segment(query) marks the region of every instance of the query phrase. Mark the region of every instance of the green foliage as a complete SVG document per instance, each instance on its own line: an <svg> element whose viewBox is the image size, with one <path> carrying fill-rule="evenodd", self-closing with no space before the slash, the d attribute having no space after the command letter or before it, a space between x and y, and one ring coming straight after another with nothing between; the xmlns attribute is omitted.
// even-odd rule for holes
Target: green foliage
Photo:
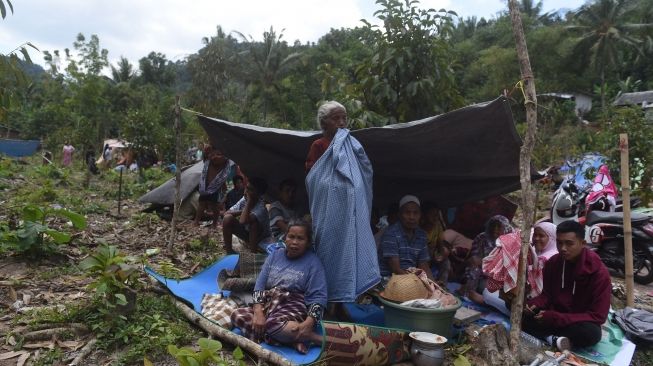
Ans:
<svg viewBox="0 0 653 366"><path fill-rule="evenodd" d="M615 177L620 177L620 162L619 135L626 132L628 136L630 165L630 178L633 194L641 197L647 204L653 197L650 187L653 180L653 138L653 124L647 122L640 108L635 107L615 109L601 124L601 128L596 135L597 146L608 155L611 174ZM620 182L620 179L615 179L615 182Z"/></svg>
<svg viewBox="0 0 653 366"><path fill-rule="evenodd" d="M222 358L218 353L222 348L222 344L218 341L205 338L199 338L198 343L200 350L196 352L193 348L187 347L178 348L176 345L169 345L167 349L169 353L176 359L180 366L198 366L221 365L234 365L243 366L247 364L243 361L244 355L242 351L238 346L232 353L234 361L230 362Z"/></svg>
<svg viewBox="0 0 653 366"><path fill-rule="evenodd" d="M108 246L104 245L99 248L97 252L84 259L80 264L80 268L96 278L89 284L89 288L95 289L97 298L101 301L105 311L109 312L118 305L124 306L128 304L126 296L127 291L134 289L137 283L138 272L136 266L126 263L126 257L121 254L115 246Z"/></svg>
<svg viewBox="0 0 653 366"><path fill-rule="evenodd" d="M86 219L80 214L61 208L46 208L33 205L28 205L22 208L22 224L15 230L11 230L4 228L0 233L0 248L7 250L12 250L20 254L25 254L36 257L49 253L55 250L57 245L68 243L72 238L69 232L58 230L50 226L49 219L58 218L62 218L70 221L72 226L77 229L84 229L86 226Z"/></svg>
<svg viewBox="0 0 653 366"><path fill-rule="evenodd" d="M404 122L430 116L462 106L463 100L456 86L455 77L451 63L452 46L449 40L454 30L453 17L457 14L444 10L436 11L432 9L426 10L418 8L419 1L413 0L376 0L382 8L374 13L383 23L383 28L365 21L366 26L372 35L371 45L373 52L356 71L364 90L365 98L371 109L380 114L390 116L394 122Z"/></svg>

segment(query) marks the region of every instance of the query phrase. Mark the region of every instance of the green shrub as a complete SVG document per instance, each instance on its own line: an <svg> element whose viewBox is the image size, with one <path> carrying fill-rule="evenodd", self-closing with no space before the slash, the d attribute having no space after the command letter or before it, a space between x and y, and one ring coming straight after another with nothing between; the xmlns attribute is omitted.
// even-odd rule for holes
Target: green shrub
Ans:
<svg viewBox="0 0 653 366"><path fill-rule="evenodd" d="M48 219L55 217L63 218L69 220L74 228L83 230L86 226L86 219L81 215L72 211L60 208L45 208L33 205L27 205L22 210L22 224L15 230L11 230L7 227L0 227L0 247L14 251L20 254L27 254L36 257L56 250L57 245L68 243L73 238L69 233L55 229L49 226Z"/></svg>

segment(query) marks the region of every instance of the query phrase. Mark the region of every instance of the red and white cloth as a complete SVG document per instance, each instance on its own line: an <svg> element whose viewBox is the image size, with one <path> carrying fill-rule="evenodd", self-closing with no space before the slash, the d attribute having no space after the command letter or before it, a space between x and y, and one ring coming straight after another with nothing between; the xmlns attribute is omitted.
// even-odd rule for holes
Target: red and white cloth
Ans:
<svg viewBox="0 0 653 366"><path fill-rule="evenodd" d="M495 292L503 288L506 293L516 287L521 241L521 235L519 229L513 232L500 236L497 240L497 246L483 259L482 266L483 273L487 276L487 281L486 286L489 292ZM533 297L538 295L542 292L543 284L543 273L542 273L544 261L538 258L535 254L533 247L530 246L529 262L527 270L527 280L530 285L530 290L529 297ZM536 259L533 264L533 258Z"/></svg>

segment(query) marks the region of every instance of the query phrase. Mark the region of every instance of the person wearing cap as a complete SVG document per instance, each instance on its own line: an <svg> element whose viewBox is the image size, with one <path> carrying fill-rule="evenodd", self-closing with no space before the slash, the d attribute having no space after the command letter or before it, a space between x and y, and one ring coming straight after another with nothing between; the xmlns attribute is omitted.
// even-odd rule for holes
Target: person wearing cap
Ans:
<svg viewBox="0 0 653 366"><path fill-rule="evenodd" d="M379 263L381 275L385 277L395 274L405 274L407 269L411 267L415 267L423 270L431 280L433 279L429 264L431 259L429 253L427 243L427 236L425 231L419 227L421 212L419 199L415 196L411 195L406 195L399 201L399 221L388 227L385 231L381 239L381 243L379 253Z"/></svg>

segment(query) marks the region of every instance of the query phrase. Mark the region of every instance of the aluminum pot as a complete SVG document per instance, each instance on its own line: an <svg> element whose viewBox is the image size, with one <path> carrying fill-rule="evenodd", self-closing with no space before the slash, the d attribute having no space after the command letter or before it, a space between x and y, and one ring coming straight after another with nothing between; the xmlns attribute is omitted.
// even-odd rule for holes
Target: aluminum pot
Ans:
<svg viewBox="0 0 653 366"><path fill-rule="evenodd" d="M412 361L415 366L439 366L443 364L444 360L444 345L448 342L446 338L433 333L423 332L411 332L409 335L412 340L411 351L411 357Z"/></svg>

